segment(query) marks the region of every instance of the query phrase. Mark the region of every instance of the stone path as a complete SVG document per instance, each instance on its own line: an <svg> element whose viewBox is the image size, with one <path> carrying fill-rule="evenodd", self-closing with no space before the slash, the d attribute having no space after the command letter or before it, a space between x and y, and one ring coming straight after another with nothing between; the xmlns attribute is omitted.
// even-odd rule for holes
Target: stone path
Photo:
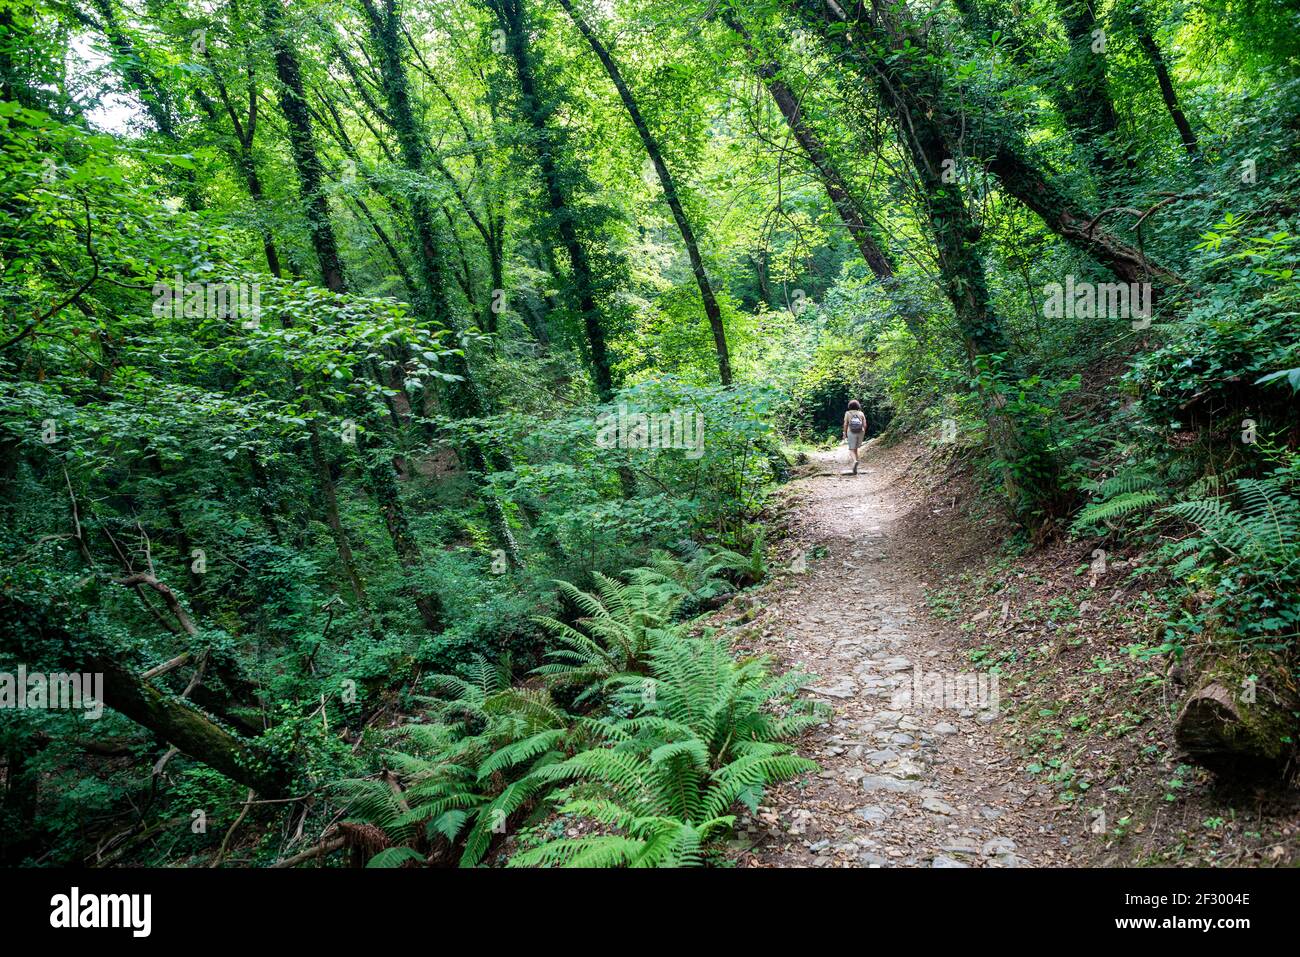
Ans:
<svg viewBox="0 0 1300 957"><path fill-rule="evenodd" d="M1051 790L1035 786L998 738L998 711L988 707L993 690L986 676L982 687L953 633L945 636L926 613L922 594L931 567L908 542L899 521L924 498L904 480L907 450L881 450L870 443L860 475L844 475L845 450L815 454L805 476L785 487L785 567L772 567L774 581L720 612L716 623L739 627L738 646L773 655L785 664L818 675L807 692L833 706L834 718L805 735L799 750L823 768L805 781L786 784L768 794L757 816L739 819L734 853L740 866L840 866L996 867L1070 865L1073 847L1083 839L1063 817L1058 823ZM933 682L947 678L947 693L941 695Z"/></svg>

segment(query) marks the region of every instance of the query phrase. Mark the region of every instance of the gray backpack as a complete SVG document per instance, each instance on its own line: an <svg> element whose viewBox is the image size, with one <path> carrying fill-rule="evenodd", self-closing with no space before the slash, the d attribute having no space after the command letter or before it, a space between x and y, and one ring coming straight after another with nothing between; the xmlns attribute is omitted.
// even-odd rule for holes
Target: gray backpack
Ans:
<svg viewBox="0 0 1300 957"><path fill-rule="evenodd" d="M848 421L849 431L853 433L861 433L865 431L865 417L858 411L850 412Z"/></svg>

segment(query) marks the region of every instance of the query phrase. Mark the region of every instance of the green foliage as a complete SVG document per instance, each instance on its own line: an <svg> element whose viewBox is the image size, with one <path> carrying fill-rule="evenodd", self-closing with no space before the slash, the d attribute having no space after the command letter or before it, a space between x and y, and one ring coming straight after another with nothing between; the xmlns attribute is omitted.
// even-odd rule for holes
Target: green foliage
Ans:
<svg viewBox="0 0 1300 957"><path fill-rule="evenodd" d="M386 733L375 757L383 769L377 777L343 781L338 788L351 820L379 826L393 846L372 858L369 866L393 866L423 858L433 847L458 848L462 866L478 864L513 817L534 820L558 806L558 814L587 816L614 832L575 842L553 842L512 857L512 865L564 863L579 866L682 866L703 863L711 842L729 829L736 801L756 808L764 786L816 768L782 743L825 719L824 708L794 699L802 678L794 673L773 677L762 659L735 660L721 641L689 637L669 620L680 603L685 565L661 556L656 568L629 571L635 586L604 578L596 596L560 582L561 589L586 615L583 632L551 622L564 647L558 655L565 664L536 669L551 684L582 687L575 701L589 700L596 689L610 689L602 710L576 717L559 708L545 690L510 685L507 670L479 658L464 676L442 675L429 679L428 721Z"/></svg>
<svg viewBox="0 0 1300 957"><path fill-rule="evenodd" d="M1224 553L1262 574L1289 569L1300 560L1300 501L1295 496L1287 474L1280 472L1264 479L1240 479L1233 483L1234 493L1231 501L1220 498L1186 501L1169 506L1166 511L1196 527Z"/></svg>
<svg viewBox="0 0 1300 957"><path fill-rule="evenodd" d="M1090 504L1078 513L1073 526L1074 530L1094 529L1112 520L1138 511L1147 509L1165 500L1164 496L1158 491L1136 491L1117 494L1102 501Z"/></svg>
<svg viewBox="0 0 1300 957"><path fill-rule="evenodd" d="M633 583L667 590L681 594L682 602L673 612L679 617L687 616L709 602L734 590L733 581L745 586L758 583L765 577L764 538L760 525L747 556L725 548L701 547L687 542L688 559L681 561L666 552L653 553L645 567L631 572Z"/></svg>
<svg viewBox="0 0 1300 957"><path fill-rule="evenodd" d="M685 595L673 579L664 580L662 573L643 575L631 585L597 574L597 593L585 592L566 582L557 582L560 594L573 603L583 615L575 627L553 618L536 619L560 645L548 652L551 662L538 668L537 672L551 687L580 686L584 688L583 696L600 692L605 682L621 673L644 673L648 668L651 648L655 635L680 630L670 622Z"/></svg>
<svg viewBox="0 0 1300 957"><path fill-rule="evenodd" d="M526 862L693 863L708 859L734 804L800 767L781 742L806 720L758 665L688 635L687 619L764 576L762 525L785 439L836 436L846 398L864 401L875 433L959 425L946 465L978 462L1009 493L1014 517L1046 535L1084 492L1072 530L1145 549L1180 590L1170 643L1211 631L1281 649L1294 633L1296 395L1300 389L1297 18L1282 0L1151 0L1134 9L1031 0L1013 12L990 0L939 5L913 24L826 26L785 5L625 0L581 8L611 50L673 180L699 253L693 257L628 110L581 35L555 6L461 0L393 12L378 30L364 4L0 0L0 594L32 617L0 636L0 666L50 665L94 650L140 673L188 652L188 663L148 681L164 697L228 731L248 767L278 771L300 789L343 779L358 822L373 820L375 866L490 859L501 829L570 801L594 842L532 848ZM0 714L6 788L0 811L0 858L74 865L112 844L111 864L211 861L221 836L167 828L191 800L213 804L212 821L232 824L246 787L180 755L155 779L166 735L113 713L87 731L68 715L40 714L22 724ZM1149 328L1117 316L1050 317L1043 303L1049 283L1111 281L1116 242L1147 259L1157 307ZM279 855L283 836L333 820L335 800L254 806L225 861L262 863ZM623 414L702 417L687 448L601 442ZM938 184L905 135L920 123L953 155ZM723 386L700 279L714 291L736 381ZM209 292L257 289L255 314L208 307ZM898 103L871 87L883 70L913 113L880 122ZM787 87L806 128L794 130L768 93ZM657 779L663 793L631 793L620 769ZM1108 38L1104 59L1081 43L1093 16ZM528 675L519 686L484 663L501 661ZM1013 153L1038 180L1017 186ZM294 112L296 73L310 128Z"/></svg>

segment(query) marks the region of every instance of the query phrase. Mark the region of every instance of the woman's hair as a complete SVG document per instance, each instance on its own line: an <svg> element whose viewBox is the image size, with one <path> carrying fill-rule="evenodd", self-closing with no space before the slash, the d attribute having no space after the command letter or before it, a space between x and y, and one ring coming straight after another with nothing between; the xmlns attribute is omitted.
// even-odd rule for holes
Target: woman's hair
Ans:
<svg viewBox="0 0 1300 957"><path fill-rule="evenodd" d="M860 410L861 406L857 399L853 399L848 402L848 410Z"/></svg>

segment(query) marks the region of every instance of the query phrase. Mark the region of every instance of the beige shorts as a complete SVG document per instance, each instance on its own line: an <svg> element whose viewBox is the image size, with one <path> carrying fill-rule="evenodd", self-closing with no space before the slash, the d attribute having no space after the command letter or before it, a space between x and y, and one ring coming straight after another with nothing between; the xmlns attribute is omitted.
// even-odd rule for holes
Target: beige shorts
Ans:
<svg viewBox="0 0 1300 957"><path fill-rule="evenodd" d="M850 430L847 434L847 444L850 451L855 450L860 447L863 437L863 433L855 433Z"/></svg>

